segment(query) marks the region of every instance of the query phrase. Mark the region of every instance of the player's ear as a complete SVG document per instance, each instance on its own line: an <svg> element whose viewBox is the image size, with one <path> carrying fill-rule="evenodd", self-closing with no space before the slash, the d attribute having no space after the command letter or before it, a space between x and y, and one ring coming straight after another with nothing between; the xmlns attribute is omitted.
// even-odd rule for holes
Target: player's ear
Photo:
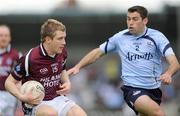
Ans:
<svg viewBox="0 0 180 116"><path fill-rule="evenodd" d="M43 39L48 42L53 39L50 38L52 37L47 36Z"/></svg>
<svg viewBox="0 0 180 116"><path fill-rule="evenodd" d="M147 17L143 19L143 22L145 26L148 22L148 18Z"/></svg>

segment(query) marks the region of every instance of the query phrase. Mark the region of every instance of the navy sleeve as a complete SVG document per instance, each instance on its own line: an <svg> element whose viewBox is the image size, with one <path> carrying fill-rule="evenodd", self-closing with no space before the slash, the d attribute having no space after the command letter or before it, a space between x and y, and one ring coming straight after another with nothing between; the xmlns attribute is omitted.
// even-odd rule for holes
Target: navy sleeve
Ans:
<svg viewBox="0 0 180 116"><path fill-rule="evenodd" d="M15 65L14 69L11 74L14 78L15 79L19 81L21 80L24 75L25 77L25 57L24 56L20 58L17 62L16 67Z"/></svg>

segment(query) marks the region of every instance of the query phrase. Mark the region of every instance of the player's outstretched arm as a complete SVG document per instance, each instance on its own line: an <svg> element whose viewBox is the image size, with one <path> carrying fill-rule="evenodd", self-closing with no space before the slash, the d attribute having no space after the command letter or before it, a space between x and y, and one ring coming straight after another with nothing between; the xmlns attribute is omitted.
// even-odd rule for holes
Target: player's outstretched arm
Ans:
<svg viewBox="0 0 180 116"><path fill-rule="evenodd" d="M79 63L77 64L72 68L67 71L68 73L68 75L77 74L81 68L82 68L94 62L104 54L101 49L100 51L100 49L101 48L96 48L91 51L81 59Z"/></svg>
<svg viewBox="0 0 180 116"><path fill-rule="evenodd" d="M167 56L166 59L169 65L168 69L166 70L164 74L161 75L160 80L165 84L170 84L172 81L172 76L178 69L179 71L180 66L178 61L175 55L169 55L171 56Z"/></svg>

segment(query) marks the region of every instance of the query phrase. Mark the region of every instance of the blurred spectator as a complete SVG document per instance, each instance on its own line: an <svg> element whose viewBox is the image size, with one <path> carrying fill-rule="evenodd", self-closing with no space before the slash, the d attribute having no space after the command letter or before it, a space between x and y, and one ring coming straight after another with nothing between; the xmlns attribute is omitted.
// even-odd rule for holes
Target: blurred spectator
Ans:
<svg viewBox="0 0 180 116"><path fill-rule="evenodd" d="M93 83L97 83L95 85L95 92L97 93L97 97L100 99L97 101L101 101L101 103L105 108L113 110L121 109L123 104L123 97L121 91L118 87L120 83L119 78L119 69L120 71L119 63L120 65L118 58L114 56L111 56L106 59L107 62L103 62L103 63L100 68L97 69L98 73L96 81ZM114 99L111 99L112 98Z"/></svg>
<svg viewBox="0 0 180 116"><path fill-rule="evenodd" d="M16 63L20 56L19 52L16 49L12 48L10 43L11 41L11 34L10 29L7 25L1 24L0 27L0 116L13 116L15 112L16 108L17 102L16 98L10 94L10 93L5 90L5 85L4 87L5 81L9 75Z"/></svg>
<svg viewBox="0 0 180 116"><path fill-rule="evenodd" d="M95 107L95 95L92 90L88 83L88 72L84 69L79 72L81 73L78 73L78 74L71 77L71 82L73 89L72 87L72 91L68 96L76 102L78 103L76 104L78 104L86 109L91 109Z"/></svg>
<svg viewBox="0 0 180 116"><path fill-rule="evenodd" d="M65 1L60 1L58 5L56 7L54 11L56 12L57 10L57 13L60 9L62 12L62 9L69 10L71 10L77 7L78 5L77 1L75 0L63 0Z"/></svg>
<svg viewBox="0 0 180 116"><path fill-rule="evenodd" d="M75 0L67 0L67 6L71 8L76 6L77 5L77 1Z"/></svg>

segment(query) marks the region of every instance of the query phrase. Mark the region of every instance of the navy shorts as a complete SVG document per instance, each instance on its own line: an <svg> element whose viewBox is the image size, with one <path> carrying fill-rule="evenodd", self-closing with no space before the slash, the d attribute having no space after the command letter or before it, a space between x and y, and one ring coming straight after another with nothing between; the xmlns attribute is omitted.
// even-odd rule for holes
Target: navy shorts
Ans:
<svg viewBox="0 0 180 116"><path fill-rule="evenodd" d="M124 96L124 99L128 105L130 107L134 110L137 115L138 113L137 109L136 111L134 106L135 105L133 105L137 99L138 98L143 95L147 95L148 96L158 104L160 105L161 102L162 92L159 88L155 89L147 89L137 88L129 86L122 86L121 88L123 92Z"/></svg>

